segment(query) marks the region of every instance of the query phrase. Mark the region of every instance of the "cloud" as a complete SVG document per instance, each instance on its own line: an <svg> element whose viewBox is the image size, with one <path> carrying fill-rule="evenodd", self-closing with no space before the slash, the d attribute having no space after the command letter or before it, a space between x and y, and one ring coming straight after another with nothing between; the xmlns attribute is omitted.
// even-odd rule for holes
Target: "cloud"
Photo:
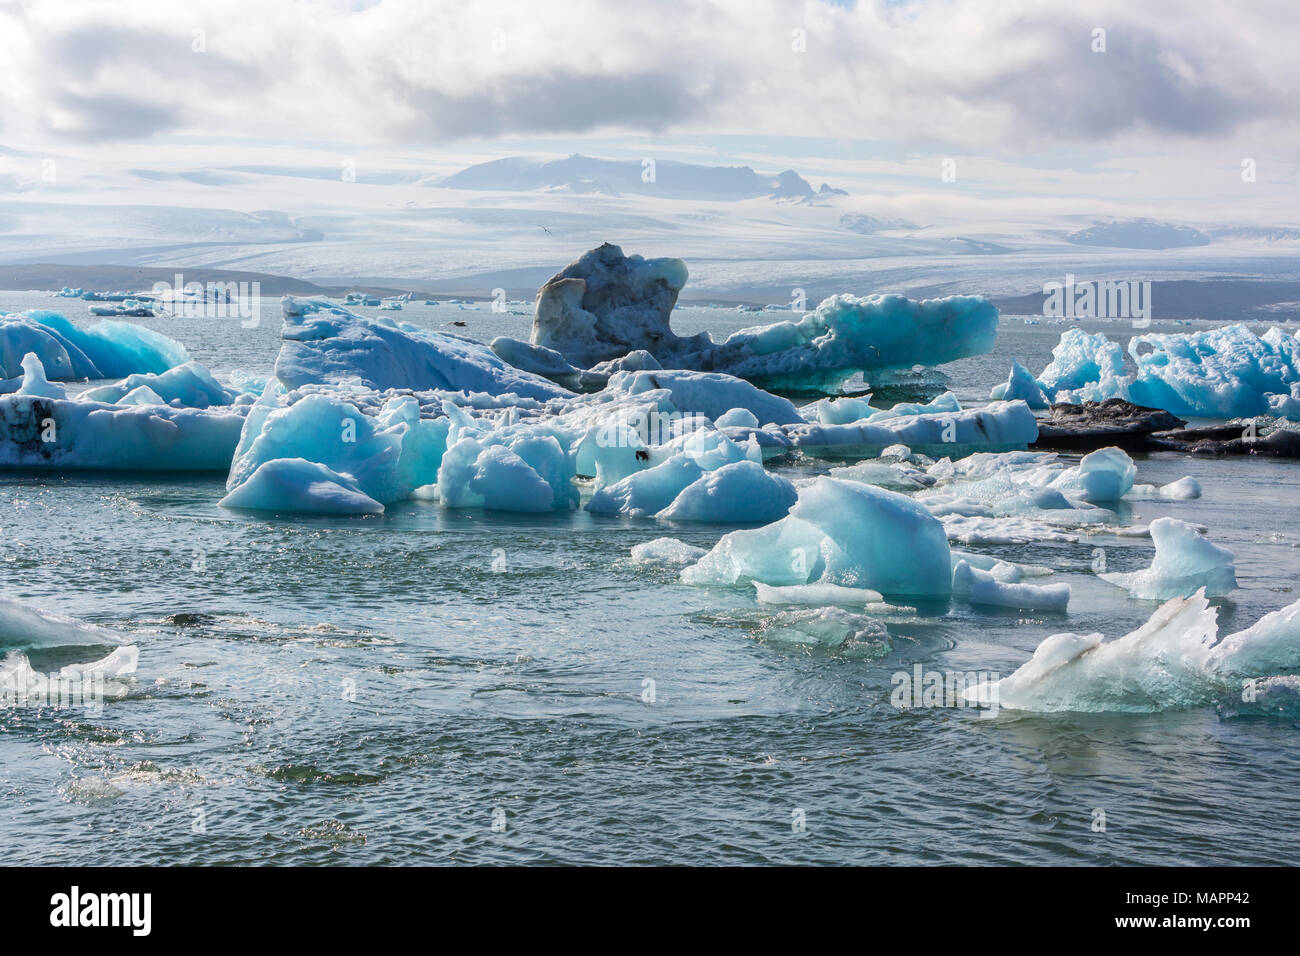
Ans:
<svg viewBox="0 0 1300 956"><path fill-rule="evenodd" d="M469 5L448 0L269 4L262 0L31 0L0 8L0 81L6 140L134 141L165 133L213 134L339 142L362 140L426 144L547 134L733 132L844 137L1017 152L1120 139L1294 138L1300 91L1287 24L1293 14L1284 0L1251 3L1099 0L1068 6L1046 0L842 4L817 0L678 0L670 5L593 0L491 0ZM1097 29L1105 30L1105 52L1095 51Z"/></svg>

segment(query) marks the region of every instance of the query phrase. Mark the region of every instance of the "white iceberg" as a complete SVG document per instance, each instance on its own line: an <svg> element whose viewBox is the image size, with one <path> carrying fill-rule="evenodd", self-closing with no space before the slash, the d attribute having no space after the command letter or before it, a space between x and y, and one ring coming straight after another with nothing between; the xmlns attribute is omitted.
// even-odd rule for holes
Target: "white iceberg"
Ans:
<svg viewBox="0 0 1300 956"><path fill-rule="evenodd" d="M571 392L544 378L509 366L487 346L467 338L378 317L366 319L328 301L285 297L283 304L282 346L275 365L275 375L288 389L309 384L357 385L376 390L392 388L483 392L494 395L510 394L543 400L571 396Z"/></svg>
<svg viewBox="0 0 1300 956"><path fill-rule="evenodd" d="M1140 713L1208 705L1225 699L1242 700L1257 681L1300 668L1300 602L1265 616L1251 628L1218 639L1217 612L1201 592L1190 597L1172 599L1157 610L1145 625L1124 637L1106 643L1101 634L1056 634L1044 640L1027 662L1007 678L966 689L965 696L970 702L1028 711L1121 712Z"/></svg>
<svg viewBox="0 0 1300 956"><path fill-rule="evenodd" d="M990 398L994 400L1023 400L1031 409L1047 409L1051 403L1049 397L1041 384L1018 362L1013 362L1012 369L1007 382L994 386L990 393Z"/></svg>
<svg viewBox="0 0 1300 956"><path fill-rule="evenodd" d="M1201 536L1194 525L1171 517L1162 517L1150 522L1150 532L1156 551L1152 566L1141 571L1126 573L1115 572L1098 574L1103 580L1128 590L1137 599L1158 600L1189 596L1199 590L1212 597L1227 595L1237 587L1233 553Z"/></svg>
<svg viewBox="0 0 1300 956"><path fill-rule="evenodd" d="M1013 565L1005 564L988 571L972 567L966 560L958 560L953 571L953 596L973 604L1063 612L1067 610L1071 589L1067 583L1036 585L1021 583Z"/></svg>
<svg viewBox="0 0 1300 956"><path fill-rule="evenodd" d="M65 388L48 381L42 363L35 353L28 352L21 361L22 375L22 381L15 394L20 395L56 399L63 399L67 397Z"/></svg>
<svg viewBox="0 0 1300 956"><path fill-rule="evenodd" d="M693 563L706 553L705 549L693 546L672 537L662 537L634 546L631 550L631 559L638 564L644 564L670 566L683 566Z"/></svg>

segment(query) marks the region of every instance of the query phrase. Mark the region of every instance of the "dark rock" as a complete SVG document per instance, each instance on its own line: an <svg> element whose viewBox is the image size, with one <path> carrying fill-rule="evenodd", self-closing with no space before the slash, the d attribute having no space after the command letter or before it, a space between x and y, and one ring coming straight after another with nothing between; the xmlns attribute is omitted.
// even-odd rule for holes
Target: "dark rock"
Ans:
<svg viewBox="0 0 1300 956"><path fill-rule="evenodd" d="M1079 450L1091 450L1114 445L1129 450L1145 450L1155 447L1152 435L1184 428L1186 422L1166 410L1136 405L1120 398L1113 398L1100 402L1086 402L1081 405L1062 403L1052 405L1051 419L1039 420L1039 439L1033 447Z"/></svg>
<svg viewBox="0 0 1300 956"><path fill-rule="evenodd" d="M1300 431L1278 428L1265 435L1260 435L1253 429L1250 420L1231 424L1175 431L1153 436L1153 448L1179 451L1200 455L1254 455L1274 457L1300 458Z"/></svg>

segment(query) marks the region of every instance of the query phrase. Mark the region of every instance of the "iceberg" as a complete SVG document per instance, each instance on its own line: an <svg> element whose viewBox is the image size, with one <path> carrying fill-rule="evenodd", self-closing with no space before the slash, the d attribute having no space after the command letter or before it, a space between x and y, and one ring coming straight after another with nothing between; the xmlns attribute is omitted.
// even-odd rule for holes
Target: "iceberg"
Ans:
<svg viewBox="0 0 1300 956"><path fill-rule="evenodd" d="M1141 713L1208 705L1223 700L1239 700L1260 680L1300 668L1300 602L1264 616L1250 628L1218 640L1217 613L1202 592L1189 597L1172 599L1158 609L1141 629L1107 643L1101 634L1054 634L1043 641L1028 661L1007 678L965 689L965 697L969 702L1020 710L1048 712L1118 712Z"/></svg>
<svg viewBox="0 0 1300 956"><path fill-rule="evenodd" d="M278 392L269 388L249 413L229 468L224 506L279 511L297 510L330 513L376 513L373 508L409 498L415 488L436 482L451 425L450 419L422 420L418 402L410 396L389 398L373 416L335 394L307 393L277 408ZM248 482L253 488L240 490Z"/></svg>
<svg viewBox="0 0 1300 956"><path fill-rule="evenodd" d="M682 490L667 507L658 513L657 517L667 520L724 523L768 523L785 516L798 498L794 485L787 479L767 472L762 465L750 460L745 460L728 464L702 475Z"/></svg>
<svg viewBox="0 0 1300 956"><path fill-rule="evenodd" d="M839 607L831 607L801 608L780 612L765 620L753 634L757 639L767 642L832 650L856 657L880 657L888 653L894 645L885 624L867 615L854 613Z"/></svg>
<svg viewBox="0 0 1300 956"><path fill-rule="evenodd" d="M1189 596L1199 590L1211 597L1224 596L1236 588L1234 556L1230 550L1214 544L1199 534L1195 526L1175 518L1163 517L1151 521L1150 532L1156 551L1152 565L1144 570L1128 573L1113 572L1098 574L1103 580L1127 589L1134 598L1158 600Z"/></svg>
<svg viewBox="0 0 1300 956"><path fill-rule="evenodd" d="M183 407L202 408L233 405L242 393L220 385L207 369L197 362L189 361L160 374L141 373L133 374L114 384L89 389L78 396L80 400L88 400L114 404L170 404ZM126 400L128 396L134 396L130 401Z"/></svg>
<svg viewBox="0 0 1300 956"><path fill-rule="evenodd" d="M692 564L706 553L705 549L693 546L672 537L662 537L634 546L631 550L631 558L635 563L642 564L670 566L681 566Z"/></svg>
<svg viewBox="0 0 1300 956"><path fill-rule="evenodd" d="M755 424L790 424L804 421L798 410L791 401L764 391L744 380L727 374L669 370L650 371L619 371L610 376L606 389L610 392L635 395L666 388L673 406L679 411L700 414L712 420L721 418L732 410L745 410L756 420Z"/></svg>
<svg viewBox="0 0 1300 956"><path fill-rule="evenodd" d="M219 503L225 507L245 510L331 514L383 514L384 506L361 491L350 476L340 474L321 464L298 458L276 458L259 465L249 477L226 495Z"/></svg>
<svg viewBox="0 0 1300 956"><path fill-rule="evenodd" d="M904 370L921 363L932 365L991 351L996 337L998 311L981 297L959 296L917 302L898 295L831 296L800 319L740 330L719 343L706 333L681 338L671 330L670 317L689 272L680 259L625 256L619 247L607 243L585 254L546 282L538 292L530 343L559 354L569 364L588 367L643 349L665 367L730 374L770 388L831 393L856 372ZM500 354L524 354L521 348L501 341Z"/></svg>
<svg viewBox="0 0 1300 956"><path fill-rule="evenodd" d="M801 585L772 586L755 581L757 603L773 605L807 605L818 606L837 605L859 607L882 603L884 597L878 592L864 588L845 587L833 584L818 583Z"/></svg>
<svg viewBox="0 0 1300 956"><path fill-rule="evenodd" d="M1067 610L1071 589L1068 584L1034 585L1020 582L1018 573L1012 565L1002 563L987 571L972 567L966 560L958 560L953 571L953 595L972 604L1062 612Z"/></svg>
<svg viewBox="0 0 1300 956"><path fill-rule="evenodd" d="M1058 402L1100 401L1116 398L1186 416L1227 419L1269 414L1300 419L1300 351L1300 339L1275 327L1258 337L1245 325L1230 325L1189 333L1149 333L1132 337L1127 352L1137 371L1127 372L1122 348L1100 334L1090 335L1074 328L1066 332L1053 352L1054 359L1038 378Z"/></svg>
<svg viewBox="0 0 1300 956"><path fill-rule="evenodd" d="M787 517L761 528L730 532L696 563L682 570L683 583L708 586L737 586L755 582L778 586L820 583L873 590L885 595L904 595L944 599L950 595L952 578L949 548L943 525L920 505L905 496L863 484L819 477L799 487L798 498Z"/></svg>
<svg viewBox="0 0 1300 956"><path fill-rule="evenodd" d="M0 378L13 378L21 374L21 361L26 354L34 353L52 380L95 379L123 376L139 372L159 373L190 360L183 346L162 334L127 322L103 320L83 330L59 313L35 309L25 313L0 315Z"/></svg>
<svg viewBox="0 0 1300 956"><path fill-rule="evenodd" d="M114 646L124 643L124 636L119 632L41 610L11 598L0 598L0 648L53 648L83 646Z"/></svg>
<svg viewBox="0 0 1300 956"><path fill-rule="evenodd" d="M1031 410L1023 401L993 403L981 409L927 413L874 415L863 421L840 425L800 424L786 426L783 430L796 449L809 456L852 457L877 457L889 446L901 444L926 455L941 455L955 459L974 453L1023 450L1037 439L1037 422Z"/></svg>
<svg viewBox="0 0 1300 956"><path fill-rule="evenodd" d="M482 392L492 395L509 394L541 400L570 397L573 393L549 380L506 364L491 348L468 338L379 317L366 319L325 300L285 297L282 303L284 318L281 350L275 363L275 375L288 389L310 384L358 385L380 391L391 388Z"/></svg>
<svg viewBox="0 0 1300 956"><path fill-rule="evenodd" d="M21 361L22 375L22 381L15 394L19 395L55 399L66 399L66 390L61 386L48 382L43 365L35 353L28 352Z"/></svg>
<svg viewBox="0 0 1300 956"><path fill-rule="evenodd" d="M1051 403L1042 385L1018 362L1014 362L1007 382L994 386L989 397L994 400L1023 400L1031 409L1047 409Z"/></svg>
<svg viewBox="0 0 1300 956"><path fill-rule="evenodd" d="M157 470L223 471L229 468L249 406L205 410L175 408L164 405L112 405L91 401L50 399L19 395L0 396L0 467L23 467L52 469Z"/></svg>

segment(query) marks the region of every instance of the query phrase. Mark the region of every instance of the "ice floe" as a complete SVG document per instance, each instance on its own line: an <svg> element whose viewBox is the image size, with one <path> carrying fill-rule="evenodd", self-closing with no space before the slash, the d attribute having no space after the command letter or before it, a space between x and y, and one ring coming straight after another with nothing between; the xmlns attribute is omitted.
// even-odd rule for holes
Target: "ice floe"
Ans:
<svg viewBox="0 0 1300 956"><path fill-rule="evenodd" d="M1134 598L1163 600L1188 596L1200 589L1212 597L1227 595L1237 587L1233 553L1201 536L1194 525L1170 516L1152 520L1149 529L1156 551L1152 565L1146 569L1129 573L1111 572L1098 575L1105 581L1127 589Z"/></svg>
<svg viewBox="0 0 1300 956"><path fill-rule="evenodd" d="M965 690L967 700L1018 710L1096 712L1150 712L1207 705L1221 701L1253 699L1257 682L1300 667L1300 602L1264 616L1251 627L1218 640L1217 613L1202 592L1168 601L1139 629L1108 643L1101 634L1055 634L1042 641L1029 661L1006 678Z"/></svg>

